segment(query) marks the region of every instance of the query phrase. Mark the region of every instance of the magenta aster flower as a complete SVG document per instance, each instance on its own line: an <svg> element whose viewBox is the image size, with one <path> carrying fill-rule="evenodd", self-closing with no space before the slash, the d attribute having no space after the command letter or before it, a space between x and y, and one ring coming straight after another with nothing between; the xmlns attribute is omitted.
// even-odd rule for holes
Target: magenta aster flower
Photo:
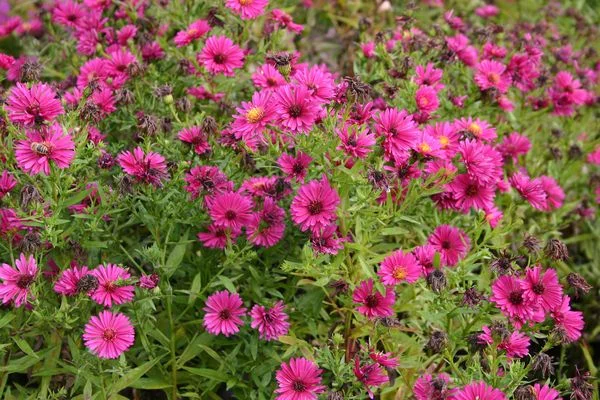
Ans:
<svg viewBox="0 0 600 400"><path fill-rule="evenodd" d="M454 398L453 396L456 389L452 389L448 387L451 381L450 376L444 373L440 373L435 377L429 374L425 374L417 379L413 387L413 393L416 399L417 400L450 400Z"/></svg>
<svg viewBox="0 0 600 400"><path fill-rule="evenodd" d="M298 151L295 157L286 153L282 153L282 155L278 158L277 163L280 167L283 173L287 175L286 179L290 180L294 180L298 182L304 182L304 178L305 178L308 171L308 167L313 159L310 156L300 151Z"/></svg>
<svg viewBox="0 0 600 400"><path fill-rule="evenodd" d="M314 100L320 103L327 103L334 97L334 79L332 74L324 67L317 65L310 67L306 66L295 71L293 76L293 80L297 85L304 86L309 92Z"/></svg>
<svg viewBox="0 0 600 400"><path fill-rule="evenodd" d="M252 80L255 86L265 89L269 90L273 90L279 87L283 86L287 84L286 80L276 68L270 64L266 63L259 67L257 69L252 75Z"/></svg>
<svg viewBox="0 0 600 400"><path fill-rule="evenodd" d="M343 247L343 243L345 240L338 237L337 233L338 229L337 225L332 224L316 231L311 232L311 236L310 241L313 251L318 254L327 254L336 255Z"/></svg>
<svg viewBox="0 0 600 400"><path fill-rule="evenodd" d="M503 339L498 345L498 349L503 350L506 354L508 358L520 358L528 354L528 349L530 342L530 340L528 336L518 331L513 331L508 337ZM494 344L494 339L492 330L487 326L482 326L482 333L478 337L480 343L488 345Z"/></svg>
<svg viewBox="0 0 600 400"><path fill-rule="evenodd" d="M184 30L177 33L174 39L174 41L177 47L183 47L188 45L195 40L199 39L212 29L207 20L200 19L193 22Z"/></svg>
<svg viewBox="0 0 600 400"><path fill-rule="evenodd" d="M213 221L216 225L221 226L235 230L239 230L250 223L252 219L253 202L250 198L235 192L228 192L214 195L207 199L208 205L208 211Z"/></svg>
<svg viewBox="0 0 600 400"><path fill-rule="evenodd" d="M440 253L442 262L444 265L451 266L455 266L459 261L465 257L470 249L470 241L467 235L460 229L456 227L448 225L439 225L428 238L428 243L435 248L434 249Z"/></svg>
<svg viewBox="0 0 600 400"><path fill-rule="evenodd" d="M266 7L268 3L268 0L225 0L225 4L227 8L231 9L235 14L239 15L241 19L245 20L254 19L264 14Z"/></svg>
<svg viewBox="0 0 600 400"><path fill-rule="evenodd" d="M371 319L375 318L388 317L394 315L393 307L395 300L395 295L394 291L386 288L384 294L381 294L378 290L374 289L374 283L372 279L368 279L361 282L354 291L353 296L353 301L358 304L357 310L368 318Z"/></svg>
<svg viewBox="0 0 600 400"><path fill-rule="evenodd" d="M462 118L454 122L454 128L468 138L471 137L478 140L482 140L488 142L495 140L497 138L497 134L495 128L488 123L487 121L479 119L474 119L469 117L467 118Z"/></svg>
<svg viewBox="0 0 600 400"><path fill-rule="evenodd" d="M304 185L299 188L296 196L292 201L290 209L292 220L299 225L302 231L310 230L315 231L328 225L334 221L337 217L336 210L340 202L339 194L330 185L326 177L324 175L320 181L314 180Z"/></svg>
<svg viewBox="0 0 600 400"><path fill-rule="evenodd" d="M426 275L434 270L434 262L436 251L435 247L428 244L424 245L413 248L412 253L419 264L422 270L422 274Z"/></svg>
<svg viewBox="0 0 600 400"><path fill-rule="evenodd" d="M483 184L473 178L468 174L459 174L453 181L447 185L447 189L452 195L452 197L455 201L456 209L466 213L471 207L477 210L487 210L493 207L495 194L495 187L487 184Z"/></svg>
<svg viewBox="0 0 600 400"><path fill-rule="evenodd" d="M281 87L275 92L276 110L279 124L283 129L288 130L292 133L308 133L314 124L319 112L319 105L314 100L306 88L303 86L286 85Z"/></svg>
<svg viewBox="0 0 600 400"><path fill-rule="evenodd" d="M17 180L6 170L4 170L0 176L0 200L15 187L17 183Z"/></svg>
<svg viewBox="0 0 600 400"><path fill-rule="evenodd" d="M528 153L531 148L531 143L527 137L516 132L513 132L507 136L503 138L502 142L497 146L498 151L506 158L512 158L513 162L517 164L519 155L524 155Z"/></svg>
<svg viewBox="0 0 600 400"><path fill-rule="evenodd" d="M186 183L185 190L191 194L192 199L196 199L197 197L207 195L209 196L215 194L233 191L234 186L233 182L229 181L226 175L216 166L196 166L191 169L184 178Z"/></svg>
<svg viewBox="0 0 600 400"><path fill-rule="evenodd" d="M439 105L439 101L437 96L437 92L431 87L427 86L422 86L415 92L415 100L418 110L422 112L428 113L432 113L438 109Z"/></svg>
<svg viewBox="0 0 600 400"><path fill-rule="evenodd" d="M520 321L524 321L531 318L537 312L537 304L529 297L525 295L525 290L522 288L523 284L522 280L514 276L503 275L499 277L492 285L492 294L489 301L494 302L503 313L512 319L516 319Z"/></svg>
<svg viewBox="0 0 600 400"><path fill-rule="evenodd" d="M34 281L38 271L36 262L33 256L26 257L22 252L19 257L15 262L16 269L7 264L2 264L0 268L0 279L2 279L0 286L0 295L3 305L13 300L15 306L19 307L25 303L29 294L29 287Z"/></svg>
<svg viewBox="0 0 600 400"><path fill-rule="evenodd" d="M15 156L18 164L21 169L31 175L36 175L40 173L46 175L50 175L50 161L60 169L64 169L69 167L75 156L75 146L73 140L70 135L65 133L63 129L58 123L48 126L44 126L37 130L30 130L26 131L26 139L17 141L15 147Z"/></svg>
<svg viewBox="0 0 600 400"><path fill-rule="evenodd" d="M108 359L114 359L118 357L133 345L135 338L135 331L128 317L121 313L113 313L106 310L101 312L97 316L93 316L85 327L83 338L86 347L94 354L101 358Z"/></svg>
<svg viewBox="0 0 600 400"><path fill-rule="evenodd" d="M489 184L494 183L502 177L503 158L499 152L491 146L475 140L468 139L459 143L458 148L458 152L461 156L467 172L472 178L484 184Z"/></svg>
<svg viewBox="0 0 600 400"><path fill-rule="evenodd" d="M86 11L84 7L78 3L70 0L64 0L56 3L52 11L52 20L57 24L72 28L76 28L81 21L86 15Z"/></svg>
<svg viewBox="0 0 600 400"><path fill-rule="evenodd" d="M565 194L563 190L558 184L554 178L549 176L540 176L538 179L541 186L546 195L546 203L544 211L551 211L558 208L562 207L565 196Z"/></svg>
<svg viewBox="0 0 600 400"><path fill-rule="evenodd" d="M230 241L233 241L239 236L240 232L239 230L234 230L213 224L208 226L208 232L201 232L197 234L198 240L202 242L205 247L209 248L213 248L224 249Z"/></svg>
<svg viewBox="0 0 600 400"><path fill-rule="evenodd" d="M211 148L206 136L201 127L195 126L183 129L178 133L178 137L180 140L193 146L194 152L199 155L202 155L210 152Z"/></svg>
<svg viewBox="0 0 600 400"><path fill-rule="evenodd" d="M53 88L46 84L42 83L37 83L28 88L25 84L17 83L11 90L5 106L9 118L11 122L28 126L38 125L43 123L52 121L59 115L63 114L64 110Z"/></svg>
<svg viewBox="0 0 600 400"><path fill-rule="evenodd" d="M543 188L540 180L536 179L532 179L524 173L518 171L509 178L510 183L524 199L528 201L532 207L541 210L545 210L547 207L547 195Z"/></svg>
<svg viewBox="0 0 600 400"><path fill-rule="evenodd" d="M537 382L533 387L533 392L535 396L535 400L556 400L560 398L560 394L557 390L553 389L546 385L541 385Z"/></svg>
<svg viewBox="0 0 600 400"><path fill-rule="evenodd" d="M74 296L79 293L79 289L78 284L81 279L82 278L90 273L90 272L87 266L78 266L76 265L63 271L54 285L54 292L67 296Z"/></svg>
<svg viewBox="0 0 600 400"><path fill-rule="evenodd" d="M258 330L261 338L268 341L276 339L283 335L286 335L289 329L288 315L284 312L285 306L282 301L279 301L269 309L257 304L253 306L250 315L252 318L251 327Z"/></svg>
<svg viewBox="0 0 600 400"><path fill-rule="evenodd" d="M550 268L544 271L540 265L526 269L524 278L521 282L522 288L525 290L524 295L530 299L534 303L539 304L542 309L547 312L553 310L561 305L563 297L563 289L559 282L557 274L555 270Z"/></svg>
<svg viewBox="0 0 600 400"><path fill-rule="evenodd" d="M378 274L381 278L382 283L385 285L396 285L402 282L412 283L418 280L421 275L421 268L415 257L409 252L406 253L401 250L396 250L385 258L381 264Z"/></svg>
<svg viewBox="0 0 600 400"><path fill-rule="evenodd" d="M486 383L482 381L478 381L469 384L459 389L455 394L455 400L507 400L507 398L503 392L486 384Z"/></svg>
<svg viewBox="0 0 600 400"><path fill-rule="evenodd" d="M361 365L360 361L357 356L354 360L355 364L353 371L358 381L362 383L367 389L370 399L374 399L374 394L370 388L371 387L378 387L388 382L389 378L385 369L377 363L372 363Z"/></svg>
<svg viewBox="0 0 600 400"><path fill-rule="evenodd" d="M511 80L509 76L505 74L506 66L498 61L490 60L483 60L476 67L475 81L481 90L485 90L493 88L497 90L501 93L506 93L511 84Z"/></svg>
<svg viewBox="0 0 600 400"><path fill-rule="evenodd" d="M98 288L91 293L91 298L99 304L110 307L114 304L122 304L131 301L134 297L134 286L130 285L126 285L126 282L131 276L127 270L114 264L108 264L104 265L100 265L90 273L98 279Z"/></svg>
<svg viewBox="0 0 600 400"><path fill-rule="evenodd" d="M420 134L419 130L411 115L404 110L399 111L393 108L389 108L381 112L375 117L376 127L376 132L380 135L385 136L385 140L383 144L385 150L395 158L400 159L406 158L406 154L410 149L415 147Z"/></svg>
<svg viewBox="0 0 600 400"><path fill-rule="evenodd" d="M134 152L126 151L118 155L117 160L119 164L126 173L135 177L140 182L149 183L155 186L161 186L161 181L168 178L167 165L164 157L158 153L152 152L144 153L141 147L137 147L132 151Z"/></svg>
<svg viewBox="0 0 600 400"><path fill-rule="evenodd" d="M562 330L570 341L575 341L579 339L584 326L583 316L582 312L571 310L570 303L570 296L564 295L561 304L551 312L552 318L554 319L556 328Z"/></svg>
<svg viewBox="0 0 600 400"><path fill-rule="evenodd" d="M278 383L278 387L275 391L277 394L276 400L317 400L318 394L324 391L325 387L321 385L321 376L322 370L313 362L304 358L291 358L288 363L282 363L276 374L276 379Z"/></svg>
<svg viewBox="0 0 600 400"><path fill-rule="evenodd" d="M373 147L376 143L375 135L370 133L368 128L361 128L355 125L345 125L340 129L336 129L336 132L342 143L336 148L343 151L349 156L354 158L363 159L373 150Z"/></svg>
<svg viewBox="0 0 600 400"><path fill-rule="evenodd" d="M244 324L240 317L246 315L246 310L243 306L242 298L236 293L231 293L225 290L214 293L208 298L203 309L206 313L204 317L203 324L207 332L213 335L217 335L221 334L229 336L238 332L240 327Z"/></svg>
<svg viewBox="0 0 600 400"><path fill-rule="evenodd" d="M269 197L265 197L263 205L263 209L259 212L253 214L252 219L247 228L247 237L250 242L258 246L271 247L280 241L284 234L285 228L285 211L277 205L276 201Z"/></svg>
<svg viewBox="0 0 600 400"><path fill-rule="evenodd" d="M160 279L158 275L155 273L153 273L149 275L142 275L139 280L139 286L142 288L150 290L155 288L157 286Z"/></svg>
<svg viewBox="0 0 600 400"><path fill-rule="evenodd" d="M260 91L253 94L251 102L242 102L240 107L236 108L237 114L233 116L234 120L231 128L237 137L243 138L262 133L266 126L275 117L275 104L273 100L271 91Z"/></svg>
<svg viewBox="0 0 600 400"><path fill-rule="evenodd" d="M215 75L220 73L226 76L234 76L234 70L243 67L244 61L244 53L238 46L234 44L232 40L225 36L212 36L207 39L204 47L201 52L197 55L197 59L198 63L203 65L211 74Z"/></svg>
<svg viewBox="0 0 600 400"><path fill-rule="evenodd" d="M431 86L437 93L445 87L441 82L443 74L443 70L435 68L433 63L428 63L425 67L420 65L416 67L415 72L415 76L414 81L420 86Z"/></svg>

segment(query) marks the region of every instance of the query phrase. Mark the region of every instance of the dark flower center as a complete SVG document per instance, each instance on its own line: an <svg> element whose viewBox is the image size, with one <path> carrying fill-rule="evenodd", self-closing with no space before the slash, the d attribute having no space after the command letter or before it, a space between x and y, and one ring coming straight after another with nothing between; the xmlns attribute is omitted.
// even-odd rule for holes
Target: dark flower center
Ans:
<svg viewBox="0 0 600 400"><path fill-rule="evenodd" d="M110 293L114 292L117 287L114 282L108 282L103 285L105 291L109 293Z"/></svg>
<svg viewBox="0 0 600 400"><path fill-rule="evenodd" d="M308 210L311 215L316 215L320 213L323 209L323 205L322 202L318 201L312 201L308 206Z"/></svg>
<svg viewBox="0 0 600 400"><path fill-rule="evenodd" d="M102 336L105 341L113 342L112 341L116 338L116 331L113 329L112 329L109 328L104 330Z"/></svg>
<svg viewBox="0 0 600 400"><path fill-rule="evenodd" d="M219 312L219 318L222 320L226 320L230 319L231 315L231 314L229 310L226 309Z"/></svg>
<svg viewBox="0 0 600 400"><path fill-rule="evenodd" d="M224 64L226 60L226 59L225 55L221 54L216 54L215 56L214 54L213 61L217 64Z"/></svg>
<svg viewBox="0 0 600 400"><path fill-rule="evenodd" d="M379 301L376 295L372 294L368 296L367 296L365 300L365 305L366 303L367 307L372 308L377 307L379 303Z"/></svg>
<svg viewBox="0 0 600 400"><path fill-rule="evenodd" d="M451 248L451 244L449 240L445 240L441 242L441 247L446 250L449 250Z"/></svg>
<svg viewBox="0 0 600 400"><path fill-rule="evenodd" d="M70 22L75 22L77 20L77 16L74 14L71 14L67 15L66 19Z"/></svg>
<svg viewBox="0 0 600 400"><path fill-rule="evenodd" d="M520 305L522 304L524 300L522 294L524 293L520 290L515 290L510 293L509 298L510 303L514 305Z"/></svg>
<svg viewBox="0 0 600 400"><path fill-rule="evenodd" d="M532 289L534 293L538 295L542 295L544 293L545 289L543 284L542 283L538 283L534 285Z"/></svg>
<svg viewBox="0 0 600 400"><path fill-rule="evenodd" d="M300 174L304 171L304 167L301 163L297 162L293 165L292 169L295 174Z"/></svg>
<svg viewBox="0 0 600 400"><path fill-rule="evenodd" d="M300 393L305 392L306 388L306 386L304 382L300 381L294 381L293 386L293 390L296 392Z"/></svg>
<svg viewBox="0 0 600 400"><path fill-rule="evenodd" d="M34 280L34 276L32 275L21 275L17 281L16 283L19 288L24 289L28 288Z"/></svg>
<svg viewBox="0 0 600 400"><path fill-rule="evenodd" d="M30 104L30 105L26 107L26 112L31 115L35 116L39 116L41 110L39 104Z"/></svg>
<svg viewBox="0 0 600 400"><path fill-rule="evenodd" d="M288 112L291 117L295 118L299 117L302 113L302 106L297 104L294 104L288 108Z"/></svg>
<svg viewBox="0 0 600 400"><path fill-rule="evenodd" d="M237 216L236 212L232 210L227 210L225 214L225 218L229 220L234 220Z"/></svg>
<svg viewBox="0 0 600 400"><path fill-rule="evenodd" d="M478 187L475 185L471 184L467 186L466 191L465 191L467 195L472 197L473 196L477 195L478 191Z"/></svg>

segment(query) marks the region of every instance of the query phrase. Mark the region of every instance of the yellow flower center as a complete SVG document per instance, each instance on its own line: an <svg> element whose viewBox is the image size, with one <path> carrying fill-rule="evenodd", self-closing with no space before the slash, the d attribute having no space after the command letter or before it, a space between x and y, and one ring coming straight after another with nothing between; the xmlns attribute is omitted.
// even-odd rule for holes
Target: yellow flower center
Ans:
<svg viewBox="0 0 600 400"><path fill-rule="evenodd" d="M262 108L258 107L257 107L250 109L246 114L246 118L248 122L252 123L256 123L260 121L264 116L264 112Z"/></svg>
<svg viewBox="0 0 600 400"><path fill-rule="evenodd" d="M239 4L242 6L248 6L252 4L253 2L253 0L239 0Z"/></svg>
<svg viewBox="0 0 600 400"><path fill-rule="evenodd" d="M392 274L394 279L399 280L401 280L405 279L407 275L406 270L403 266L396 266L394 269L393 274Z"/></svg>
<svg viewBox="0 0 600 400"><path fill-rule="evenodd" d="M500 81L500 75L496 73L490 73L488 76L489 81L494 84L498 84Z"/></svg>
<svg viewBox="0 0 600 400"><path fill-rule="evenodd" d="M420 106L427 106L429 104L429 100L425 97L423 96L419 98L419 102Z"/></svg>
<svg viewBox="0 0 600 400"><path fill-rule="evenodd" d="M187 30L187 34L190 36L195 36L198 32L198 30L194 28L192 28Z"/></svg>
<svg viewBox="0 0 600 400"><path fill-rule="evenodd" d="M473 122L468 127L468 131L475 136L480 136L482 132L482 130L481 126Z"/></svg>
<svg viewBox="0 0 600 400"><path fill-rule="evenodd" d="M418 147L421 152L426 153L431 151L431 148L427 143L423 142Z"/></svg>
<svg viewBox="0 0 600 400"><path fill-rule="evenodd" d="M439 139L439 141L442 147L445 148L449 145L449 138L445 136L440 136Z"/></svg>

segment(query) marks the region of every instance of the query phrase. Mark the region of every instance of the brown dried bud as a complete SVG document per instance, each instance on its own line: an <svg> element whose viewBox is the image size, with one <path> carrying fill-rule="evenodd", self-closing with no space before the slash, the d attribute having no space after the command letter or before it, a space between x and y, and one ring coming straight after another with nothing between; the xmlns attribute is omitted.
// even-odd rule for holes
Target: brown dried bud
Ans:
<svg viewBox="0 0 600 400"><path fill-rule="evenodd" d="M159 130L160 125L160 121L158 117L140 112L137 115L137 127L141 133L145 134L149 136L154 136Z"/></svg>
<svg viewBox="0 0 600 400"><path fill-rule="evenodd" d="M538 373L541 377L545 379L551 375L554 375L554 368L552 364L552 357L545 353L540 353L535 356L532 362L532 368L534 372Z"/></svg>
<svg viewBox="0 0 600 400"><path fill-rule="evenodd" d="M176 100L175 105L176 109L183 113L189 113L191 110L193 105L192 104L188 97L183 97Z"/></svg>
<svg viewBox="0 0 600 400"><path fill-rule="evenodd" d="M209 10L206 18L208 23L211 27L220 27L224 26L224 22L216 15L219 13L219 9L216 7L214 7Z"/></svg>
<svg viewBox="0 0 600 400"><path fill-rule="evenodd" d="M580 274L574 273L570 273L567 277L567 281L571 287L575 290L575 297L577 298L582 296L590 291L592 287Z"/></svg>
<svg viewBox="0 0 600 400"><path fill-rule="evenodd" d="M26 233L24 237L21 239L20 246L23 252L29 254L33 254L41 248L42 242L41 244L40 234L33 230Z"/></svg>
<svg viewBox="0 0 600 400"><path fill-rule="evenodd" d="M218 127L217 123L214 117L210 116L206 116L202 122L202 131L207 135L213 135L217 133Z"/></svg>
<svg viewBox="0 0 600 400"><path fill-rule="evenodd" d="M589 381L591 379L591 375L589 371L585 371L583 374L577 369L576 377L570 379L571 388L572 392L570 398L572 400L591 400L593 395L593 391L594 387Z"/></svg>
<svg viewBox="0 0 600 400"><path fill-rule="evenodd" d="M334 289L334 291L333 295L336 296L340 294L345 293L347 292L349 287L347 282L342 279L340 279L330 283L329 286L330 287Z"/></svg>
<svg viewBox="0 0 600 400"><path fill-rule="evenodd" d="M431 335L425 347L425 349L434 354L439 354L444 350L447 345L448 341L448 335L444 331L438 330L434 330Z"/></svg>
<svg viewBox="0 0 600 400"><path fill-rule="evenodd" d="M561 241L557 239L550 239L547 243L545 248L545 252L547 256L554 260L566 261L569 257L569 253L566 245Z"/></svg>
<svg viewBox="0 0 600 400"><path fill-rule="evenodd" d="M444 272L438 269L435 269L426 276L426 282L433 292L439 293L445 288L447 284L447 280Z"/></svg>
<svg viewBox="0 0 600 400"><path fill-rule="evenodd" d="M336 391L329 391L327 395L327 400L344 400L344 398L343 393Z"/></svg>
<svg viewBox="0 0 600 400"><path fill-rule="evenodd" d="M578 159L582 157L583 153L581 147L575 144L569 148L568 155L570 159Z"/></svg>
<svg viewBox="0 0 600 400"><path fill-rule="evenodd" d="M99 284L98 280L95 276L90 274L86 274L80 279L79 280L76 285L78 293L87 293L97 288Z"/></svg>
<svg viewBox="0 0 600 400"><path fill-rule="evenodd" d="M474 307L478 305L484 298L483 294L478 291L475 287L471 287L464 292L462 301L463 305L470 307Z"/></svg>
<svg viewBox="0 0 600 400"><path fill-rule="evenodd" d="M29 184L25 184L21 190L20 195L20 202L21 208L26 209L33 202L42 202L42 197L36 187Z"/></svg>
<svg viewBox="0 0 600 400"><path fill-rule="evenodd" d="M20 72L20 80L23 82L35 82L39 80L41 72L42 66L37 60L29 59L22 64Z"/></svg>
<svg viewBox="0 0 600 400"><path fill-rule="evenodd" d="M401 324L400 320L396 318L392 317L384 317L377 320L385 327L391 328L400 326Z"/></svg>
<svg viewBox="0 0 600 400"><path fill-rule="evenodd" d="M492 260L490 264L490 268L497 273L501 275L505 275L511 273L513 270L512 264L513 258L507 251L502 251L497 257Z"/></svg>
<svg viewBox="0 0 600 400"><path fill-rule="evenodd" d="M539 239L538 239L534 236L528 233L525 233L523 241L522 246L526 249L531 253L538 253L541 248L541 243Z"/></svg>
<svg viewBox="0 0 600 400"><path fill-rule="evenodd" d="M537 397L532 386L530 385L524 385L526 386L521 386L515 390L513 398L516 400L535 400L538 398Z"/></svg>
<svg viewBox="0 0 600 400"><path fill-rule="evenodd" d="M163 97L172 94L173 90L172 86L167 84L165 85L161 85L155 88L154 91L154 95L157 97Z"/></svg>
<svg viewBox="0 0 600 400"><path fill-rule="evenodd" d="M109 153L105 152L102 152L102 153L98 159L97 164L101 169L108 169L112 168L115 164L115 160L113 156Z"/></svg>

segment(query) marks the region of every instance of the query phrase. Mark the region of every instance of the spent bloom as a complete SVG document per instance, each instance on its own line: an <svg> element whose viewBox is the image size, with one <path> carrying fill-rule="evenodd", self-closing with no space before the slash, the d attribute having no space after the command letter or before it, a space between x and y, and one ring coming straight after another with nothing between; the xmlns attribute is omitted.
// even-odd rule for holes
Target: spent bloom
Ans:
<svg viewBox="0 0 600 400"><path fill-rule="evenodd" d="M89 350L100 358L109 359L114 359L118 357L133 345L135 338L135 332L132 324L127 316L121 313L112 313L111 311L105 310L92 317L86 326L83 336L84 343Z"/></svg>
<svg viewBox="0 0 600 400"><path fill-rule="evenodd" d="M30 293L29 287L34 281L38 271L37 264L33 256L26 257L22 252L19 257L15 262L16 268L4 263L0 267L0 279L2 279L2 283L0 283L0 295L3 305L13 301L15 306L19 307L25 303Z"/></svg>
<svg viewBox="0 0 600 400"><path fill-rule="evenodd" d="M244 323L240 317L246 315L246 310L243 306L242 298L236 293L231 293L224 290L215 293L208 297L204 309L206 313L204 317L203 324L208 333L215 335L224 334L222 335L229 336L238 332L240 328Z"/></svg>

